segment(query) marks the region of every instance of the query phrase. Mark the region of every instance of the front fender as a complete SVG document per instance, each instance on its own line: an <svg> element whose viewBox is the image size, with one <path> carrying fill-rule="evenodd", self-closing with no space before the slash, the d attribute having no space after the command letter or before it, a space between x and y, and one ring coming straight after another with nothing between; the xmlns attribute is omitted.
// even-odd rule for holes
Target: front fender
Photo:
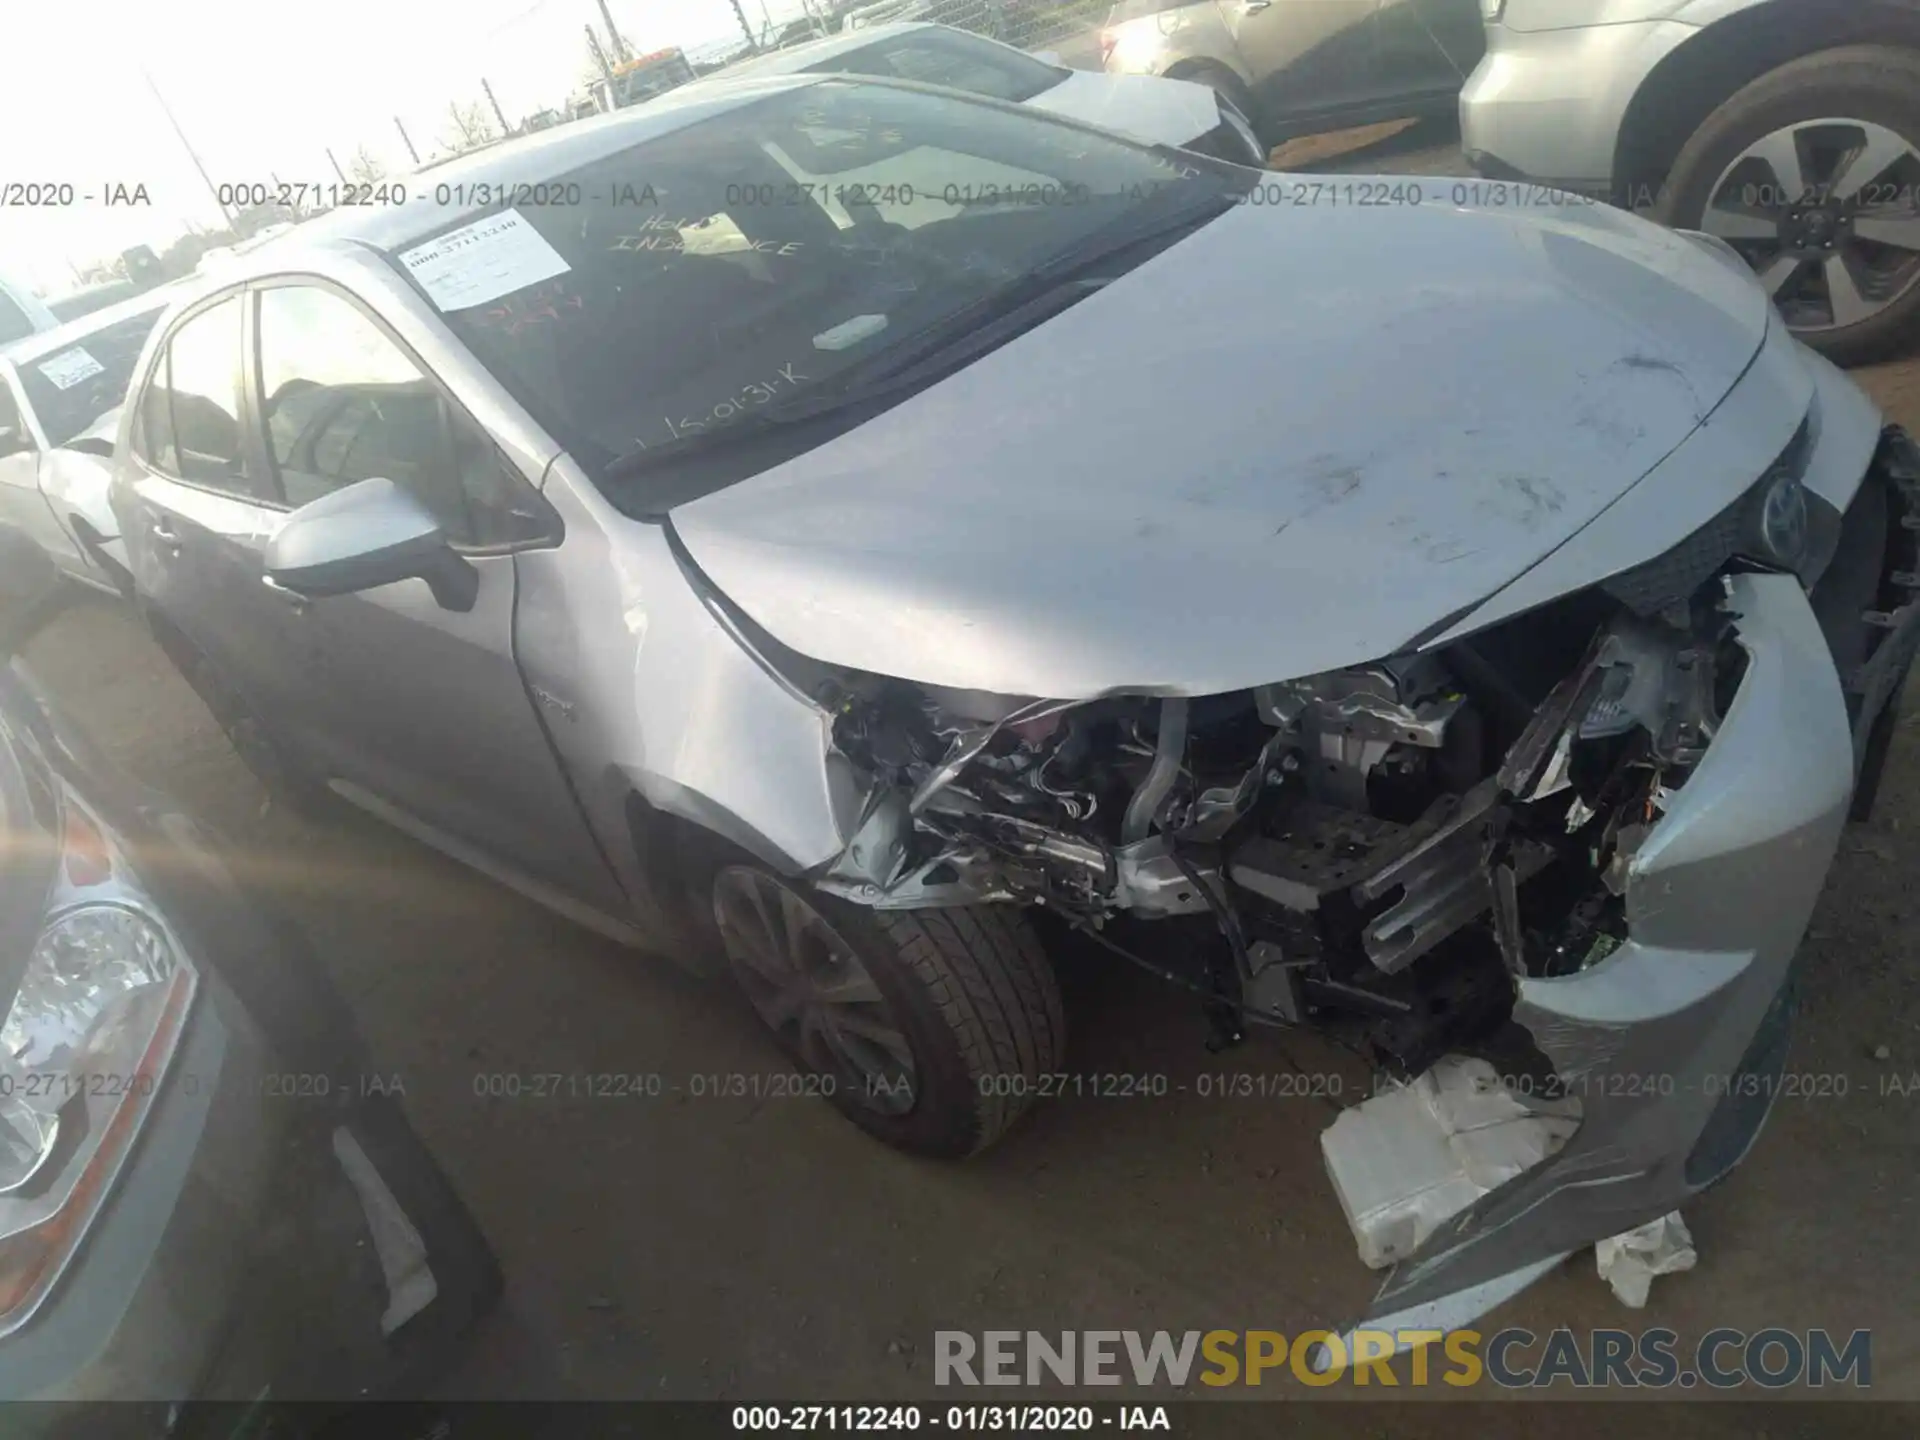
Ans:
<svg viewBox="0 0 1920 1440"><path fill-rule="evenodd" d="M610 510L582 477L546 487L567 528L563 545L517 556L520 593L516 619L516 655L528 686L543 710L564 709L566 723L547 726L587 817L644 924L659 925L669 902L670 881L635 831L633 800L717 835L783 875L800 875L821 868L842 850L859 822L865 787L832 746L830 715L754 655L680 562L665 526L633 521Z"/></svg>

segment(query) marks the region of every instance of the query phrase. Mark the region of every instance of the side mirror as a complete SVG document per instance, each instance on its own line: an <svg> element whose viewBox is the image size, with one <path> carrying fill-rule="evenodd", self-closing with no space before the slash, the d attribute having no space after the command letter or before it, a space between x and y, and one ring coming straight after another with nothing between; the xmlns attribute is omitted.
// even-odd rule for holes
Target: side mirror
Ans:
<svg viewBox="0 0 1920 1440"><path fill-rule="evenodd" d="M18 425L0 426L0 459L32 449L30 439Z"/></svg>
<svg viewBox="0 0 1920 1440"><path fill-rule="evenodd" d="M301 507L290 515L267 547L265 561L269 581L303 596L322 597L354 593L412 578L424 579L442 608L464 612L473 609L480 579L473 566L451 549L436 520L416 498L386 478L362 480Z"/></svg>
<svg viewBox="0 0 1920 1440"><path fill-rule="evenodd" d="M0 524L0 661L6 658L27 641L51 613L50 602L60 590L60 576L52 561L40 545L14 526Z"/></svg>

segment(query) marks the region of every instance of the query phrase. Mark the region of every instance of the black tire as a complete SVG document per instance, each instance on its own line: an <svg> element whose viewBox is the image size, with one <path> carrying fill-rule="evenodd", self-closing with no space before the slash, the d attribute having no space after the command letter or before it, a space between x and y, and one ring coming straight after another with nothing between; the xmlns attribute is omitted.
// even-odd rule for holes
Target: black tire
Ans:
<svg viewBox="0 0 1920 1440"><path fill-rule="evenodd" d="M810 1058L792 1032L776 1028L776 1036L803 1071L834 1080L829 1097L842 1114L871 1135L903 1152L951 1160L976 1154L1003 1136L1030 1106L1044 1076L1056 1070L1064 1053L1064 1010L1053 969L1024 913L1011 906L991 905L907 911L875 911L780 880L758 867L732 866L715 878L716 915L721 914L721 888L750 874L758 884L773 884L811 909L850 950L884 1001L880 1012L912 1050L911 1106L898 1114L833 1069ZM736 942L738 931L721 922L734 973L752 998L756 981Z"/></svg>
<svg viewBox="0 0 1920 1440"><path fill-rule="evenodd" d="M333 798L323 782L301 769L250 705L240 690L214 662L195 652L184 670L189 684L207 706L237 754L266 791L270 799L308 820L323 820L332 812Z"/></svg>
<svg viewBox="0 0 1920 1440"><path fill-rule="evenodd" d="M1920 53L1892 46L1862 45L1825 50L1794 61L1755 79L1712 112L1682 147L1670 170L1656 213L1664 223L1684 228L1702 228L1715 186L1747 149L1782 128L1820 119L1843 119L1886 127L1920 150ZM1920 325L1920 279L1916 279L1875 312L1850 325L1795 326L1795 335L1837 363L1853 366L1881 358L1911 339Z"/></svg>

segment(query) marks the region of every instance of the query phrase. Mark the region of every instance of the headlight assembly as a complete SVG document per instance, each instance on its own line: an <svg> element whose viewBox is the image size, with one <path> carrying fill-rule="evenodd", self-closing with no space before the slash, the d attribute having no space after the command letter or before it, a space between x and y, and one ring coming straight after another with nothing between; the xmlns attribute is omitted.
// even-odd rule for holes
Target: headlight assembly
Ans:
<svg viewBox="0 0 1920 1440"><path fill-rule="evenodd" d="M116 906L93 906L69 912L42 931L0 1030L0 1195L11 1193L30 1181L58 1146L62 1111L89 1088L107 1088L101 1076L132 1077L170 987L183 968L170 942L153 924L134 911Z"/></svg>
<svg viewBox="0 0 1920 1440"><path fill-rule="evenodd" d="M87 904L57 914L45 925L32 951L0 1028L0 1333L21 1322L52 1285L108 1191L159 1086L182 1031L196 984L195 972L157 921L125 904Z"/></svg>

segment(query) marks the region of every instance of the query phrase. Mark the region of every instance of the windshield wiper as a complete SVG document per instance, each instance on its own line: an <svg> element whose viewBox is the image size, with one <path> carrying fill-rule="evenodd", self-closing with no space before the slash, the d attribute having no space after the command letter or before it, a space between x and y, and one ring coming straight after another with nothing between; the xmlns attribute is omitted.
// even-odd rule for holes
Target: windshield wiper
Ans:
<svg viewBox="0 0 1920 1440"><path fill-rule="evenodd" d="M714 428L680 433L664 443L622 454L607 464L601 473L608 480L623 479L666 464L673 463L704 452L737 446L779 428L783 422L764 410L737 417Z"/></svg>

